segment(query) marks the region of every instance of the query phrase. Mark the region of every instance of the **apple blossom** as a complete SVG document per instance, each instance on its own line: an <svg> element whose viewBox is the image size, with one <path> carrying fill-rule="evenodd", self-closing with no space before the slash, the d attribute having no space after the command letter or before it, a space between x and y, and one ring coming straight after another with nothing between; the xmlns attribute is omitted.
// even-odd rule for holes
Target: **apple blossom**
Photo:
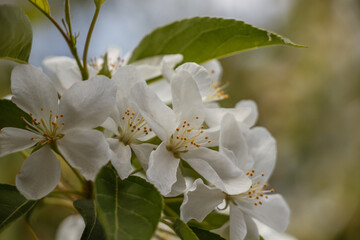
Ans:
<svg viewBox="0 0 360 240"><path fill-rule="evenodd" d="M108 160L108 145L102 133L93 129L101 124L111 112L115 101L116 87L114 83L103 76L97 76L87 81L76 83L65 92L59 102L57 93L50 79L39 69L30 65L19 65L12 71L12 101L19 107L31 116L31 121L23 118L27 124L26 129L7 127L1 129L0 140L0 157L35 146L35 150L25 161L20 172L16 178L16 185L20 192L28 199L38 199L47 195L58 183L61 171L59 162L51 149L57 151L62 154L70 165L78 169L86 179L93 180L99 170Z"/></svg>

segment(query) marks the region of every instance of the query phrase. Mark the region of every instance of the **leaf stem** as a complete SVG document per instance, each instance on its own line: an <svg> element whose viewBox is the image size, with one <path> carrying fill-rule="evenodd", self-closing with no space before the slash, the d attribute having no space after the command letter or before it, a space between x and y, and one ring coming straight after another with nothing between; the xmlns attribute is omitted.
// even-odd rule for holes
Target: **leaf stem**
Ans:
<svg viewBox="0 0 360 240"><path fill-rule="evenodd" d="M29 232L33 238L35 240L39 240L39 239L35 233L31 226L27 221L26 223L26 227Z"/></svg>
<svg viewBox="0 0 360 240"><path fill-rule="evenodd" d="M63 190L65 191L54 191L50 193L53 194L72 194L80 196L85 197L85 194L81 192L77 191L65 190L67 191Z"/></svg>
<svg viewBox="0 0 360 240"><path fill-rule="evenodd" d="M164 202L167 203L174 203L181 202L185 199L182 197L177 197L179 198L174 198L164 199Z"/></svg>
<svg viewBox="0 0 360 240"><path fill-rule="evenodd" d="M32 4L41 12L51 21L61 34L65 40L69 48L71 53L75 59L84 80L85 75L86 77L84 68L82 65L79 57L78 54L76 46L72 40L72 35L70 30L69 29L71 38L67 34L62 28L58 22L49 14L46 12L33 2L29 0L30 3Z"/></svg>
<svg viewBox="0 0 360 240"><path fill-rule="evenodd" d="M132 175L137 173L143 170L143 168L141 167L136 169L129 175Z"/></svg>
<svg viewBox="0 0 360 240"><path fill-rule="evenodd" d="M169 216L175 217L178 218L179 216L177 213L165 204L163 209L165 214Z"/></svg>
<svg viewBox="0 0 360 240"><path fill-rule="evenodd" d="M88 51L92 34L100 11L100 5L96 6L95 12L91 23L89 29L86 40L83 53L84 72L86 75L86 79L82 79L84 80L88 79L89 75L87 65L87 59Z"/></svg>

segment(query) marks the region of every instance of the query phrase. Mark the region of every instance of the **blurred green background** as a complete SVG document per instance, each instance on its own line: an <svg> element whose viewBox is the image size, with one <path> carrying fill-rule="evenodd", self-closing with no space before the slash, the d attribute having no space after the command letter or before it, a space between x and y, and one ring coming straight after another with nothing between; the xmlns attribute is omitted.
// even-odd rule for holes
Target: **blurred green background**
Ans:
<svg viewBox="0 0 360 240"><path fill-rule="evenodd" d="M157 26L163 25L173 20L196 15L220 16L240 19L250 23L276 32L308 47L304 49L285 47L270 47L246 52L220 60L224 68L222 80L231 82L228 91L230 98L222 102L223 106L233 107L236 102L243 99L252 99L257 102L260 115L258 125L268 128L278 142L278 162L270 182L276 191L284 195L291 208L291 221L287 232L300 239L358 239L360 235L360 88L360 2L356 0L333 0L297 1L293 0L201 1L195 3L190 1L132 0L108 0L104 5L91 47L90 56L101 55L108 45L116 45L124 48L125 52L133 49L143 36ZM41 59L48 55L70 55L61 37L46 20L25 1L3 1L23 7L31 19L34 30L34 45L30 63L41 66ZM54 205L38 206L30 221L40 239L54 239L55 230L60 221L74 210ZM75 28L81 32L79 45L81 49L89 22L93 11L92 0L71 0ZM13 154L0 159L0 183L13 183L16 174L19 170L24 158L19 154ZM0 240L17 239L32 239L24 227L24 221L20 220L0 234ZM62 15L62 1L50 1L53 14L58 20Z"/></svg>

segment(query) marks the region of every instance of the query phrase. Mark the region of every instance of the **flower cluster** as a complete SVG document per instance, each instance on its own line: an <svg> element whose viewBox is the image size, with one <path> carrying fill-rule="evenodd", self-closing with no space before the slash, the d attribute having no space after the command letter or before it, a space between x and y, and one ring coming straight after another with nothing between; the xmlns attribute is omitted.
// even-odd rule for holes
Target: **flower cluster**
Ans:
<svg viewBox="0 0 360 240"><path fill-rule="evenodd" d="M133 160L136 156L145 174L144 177L158 189L163 196L170 197L184 194L184 200L181 206L181 219L186 222L193 219L201 222L212 211L220 211L221 205L230 212L230 222L216 231L223 236L229 235L231 239L258 239L258 230L254 218L279 232L284 232L288 224L289 210L283 198L270 189L267 182L274 168L276 159L276 142L267 130L261 127L254 127L258 115L255 103L251 101L241 101L233 108L221 108L216 101L229 97L224 90L226 84L220 83L221 67L217 61L208 62L202 66L195 63L185 63L173 69L182 59L181 55L161 56L143 60L131 65L126 65L126 61L119 57L118 51L113 49L108 52L108 63L112 78L96 75L104 63L103 59L93 59L89 65L91 80L81 81L81 75L74 60L65 57L45 59L44 66L55 74L52 80L39 69L30 65L18 65L12 72L12 100L17 106L30 115L31 119L23 118L27 125L25 129L7 127L0 130L0 157L15 152L34 147L33 151L25 161L20 172L16 178L16 186L27 199L39 199L44 197L56 187L60 179L61 169L57 156L61 156L72 168L76 169L88 180L94 180L100 168L110 161L122 180L135 172ZM190 178L187 173L189 169L197 173L198 179ZM158 76L164 76L161 80L150 83L145 81ZM186 179L194 180L191 185Z"/></svg>

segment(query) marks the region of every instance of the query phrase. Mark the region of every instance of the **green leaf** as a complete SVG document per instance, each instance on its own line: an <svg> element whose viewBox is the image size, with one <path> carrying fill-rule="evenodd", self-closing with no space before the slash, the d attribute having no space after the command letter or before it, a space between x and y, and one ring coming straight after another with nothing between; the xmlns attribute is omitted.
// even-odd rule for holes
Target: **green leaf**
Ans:
<svg viewBox="0 0 360 240"><path fill-rule="evenodd" d="M111 76L111 72L108 65L108 53L105 53L104 58L104 60L102 68L98 73L98 75L103 75L108 77L109 78L113 77Z"/></svg>
<svg viewBox="0 0 360 240"><path fill-rule="evenodd" d="M188 225L181 220L180 219L176 219L175 223L174 221L174 227L173 225L174 230L182 240L200 240Z"/></svg>
<svg viewBox="0 0 360 240"><path fill-rule="evenodd" d="M210 232L206 230L201 229L193 227L191 227L192 231L196 234L199 239L200 240L226 240L223 238L217 234Z"/></svg>
<svg viewBox="0 0 360 240"><path fill-rule="evenodd" d="M27 0L30 2L42 11L48 15L50 15L50 9L49 4L47 0Z"/></svg>
<svg viewBox="0 0 360 240"><path fill-rule="evenodd" d="M4 5L0 5L0 22L2 27L0 27L0 97L4 96L11 93L10 88L10 79L11 71L16 64L20 63L27 63L30 55L32 44L32 30L31 25L29 20L22 10L18 8L12 6Z"/></svg>
<svg viewBox="0 0 360 240"><path fill-rule="evenodd" d="M225 223L229 221L229 215L227 215L215 212L212 212L200 223L194 220L188 221L190 222L188 223L191 227L202 228L200 229L210 230L219 228L225 224L223 223Z"/></svg>
<svg viewBox="0 0 360 240"><path fill-rule="evenodd" d="M25 128L26 124L24 120L20 118L23 117L29 121L31 122L31 117L26 113L19 108L12 102L9 100L2 99L4 100L0 100L0 129L5 128L3 127L8 127Z"/></svg>
<svg viewBox="0 0 360 240"><path fill-rule="evenodd" d="M0 98L1 98L9 94L11 94L11 81L10 81L12 69L17 65L18 65L18 63L4 59L0 59Z"/></svg>
<svg viewBox="0 0 360 240"><path fill-rule="evenodd" d="M162 197L155 187L142 178L138 177L132 176L122 181L117 174L115 169L109 166L105 166L98 175L95 182L95 202L102 225L109 240L128 240L132 239L141 240L146 240L150 239L157 227L161 214L163 205L163 201Z"/></svg>
<svg viewBox="0 0 360 240"><path fill-rule="evenodd" d="M181 53L184 57L183 62L193 62L202 63L213 59L228 56L243 51L255 48L272 45L286 45L300 47L300 45L295 44L288 39L282 37L274 33L261 29L255 27L240 21L229 19L214 18L206 17L196 17L179 21L156 29L151 33L144 37L131 56L129 63L149 57L159 55Z"/></svg>
<svg viewBox="0 0 360 240"><path fill-rule="evenodd" d="M0 184L0 232L8 225L17 219L25 214L35 206L38 201L34 201L28 200L19 193L15 186L4 184Z"/></svg>
<svg viewBox="0 0 360 240"><path fill-rule="evenodd" d="M4 5L0 5L0 20L1 24L0 33L0 58L3 58L14 61L19 61L20 63L27 62L29 58L32 44L32 30L31 25L29 20L22 10L18 8L12 6Z"/></svg>
<svg viewBox="0 0 360 240"><path fill-rule="evenodd" d="M81 237L81 240L106 240L105 234L103 228L100 223L97 216L97 213L94 206L93 200L87 199L80 199L73 202L74 207L77 209L84 219L86 226L83 233Z"/></svg>

